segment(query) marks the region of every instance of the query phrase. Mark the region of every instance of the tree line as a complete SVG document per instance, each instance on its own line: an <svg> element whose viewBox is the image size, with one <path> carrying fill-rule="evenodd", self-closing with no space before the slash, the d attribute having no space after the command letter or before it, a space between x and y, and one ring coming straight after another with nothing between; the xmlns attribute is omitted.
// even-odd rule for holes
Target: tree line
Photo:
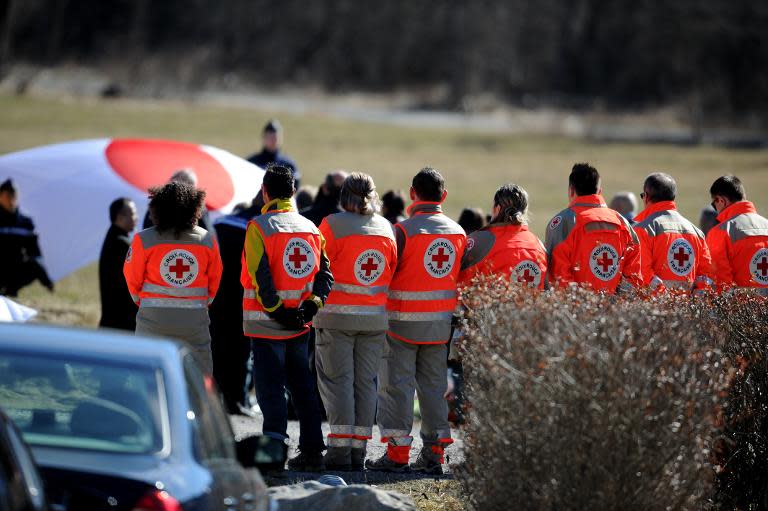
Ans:
<svg viewBox="0 0 768 511"><path fill-rule="evenodd" d="M440 85L448 88L444 106L460 107L465 97L488 92L512 104L590 107L599 104L609 107L634 108L684 102L705 114L761 114L768 111L768 2L748 0L390 0L381 3L368 0L281 1L251 0L0 0L0 64L4 68L17 61L51 64L70 62L98 65L166 55L171 63L183 52L197 51L204 55L198 62L204 73L240 72L261 84L319 85L330 91L360 90L381 91Z"/></svg>

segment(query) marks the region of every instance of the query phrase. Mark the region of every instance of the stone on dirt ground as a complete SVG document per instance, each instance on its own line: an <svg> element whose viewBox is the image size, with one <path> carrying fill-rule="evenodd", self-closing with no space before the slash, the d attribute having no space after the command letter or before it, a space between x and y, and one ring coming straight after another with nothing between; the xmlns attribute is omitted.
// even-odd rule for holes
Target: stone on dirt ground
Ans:
<svg viewBox="0 0 768 511"><path fill-rule="evenodd" d="M308 509L323 511L348 511L355 510L378 511L416 511L417 509L411 498L395 492L379 489L364 485L340 486L330 486L314 481L306 481L298 484L270 488L269 492L271 496L279 505L280 511L304 511Z"/></svg>

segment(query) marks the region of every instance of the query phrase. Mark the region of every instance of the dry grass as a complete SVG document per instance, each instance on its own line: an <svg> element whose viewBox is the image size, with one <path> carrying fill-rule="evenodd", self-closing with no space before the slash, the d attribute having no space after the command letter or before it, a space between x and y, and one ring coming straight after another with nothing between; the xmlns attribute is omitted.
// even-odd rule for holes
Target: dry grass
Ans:
<svg viewBox="0 0 768 511"><path fill-rule="evenodd" d="M420 511L462 511L466 509L465 498L460 483L455 480L439 480L420 479L382 485L378 486L382 489L396 491L411 497Z"/></svg>
<svg viewBox="0 0 768 511"><path fill-rule="evenodd" d="M700 208L709 203L708 186L719 175L730 172L740 175L759 208L768 210L768 151L737 151L707 147L686 147L616 144L602 145L558 137L476 133L452 129L407 128L334 119L311 113L301 116L223 107L211 107L193 103L77 100L19 98L0 94L0 153L56 142L83 138L132 136L173 138L215 145L244 156L258 149L261 127L266 118L277 114L286 128L286 149L297 161L305 176L305 183L319 183L327 171L334 168L354 169L372 173L381 191L392 188L407 189L412 175L424 165L434 165L445 174L449 192L446 209L455 218L463 207L470 205L488 210L495 188L506 182L517 182L528 190L531 198L532 229L542 237L545 223L566 204L566 178L574 161L592 161L603 174L606 196L624 188L639 193L643 177L654 170L666 170L678 179L681 211L688 216L697 219Z"/></svg>

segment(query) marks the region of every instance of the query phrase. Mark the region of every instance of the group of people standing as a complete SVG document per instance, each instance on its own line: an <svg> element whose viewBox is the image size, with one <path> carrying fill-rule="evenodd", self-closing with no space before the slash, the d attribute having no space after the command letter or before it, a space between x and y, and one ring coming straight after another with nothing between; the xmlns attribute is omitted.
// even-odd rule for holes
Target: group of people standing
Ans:
<svg viewBox="0 0 768 511"><path fill-rule="evenodd" d="M301 214L295 209L296 170L285 157L268 165L260 192L251 204L214 222L215 234L199 226L206 193L184 178L150 190L149 219L154 226L127 238L137 221L134 205L117 200L109 210L113 225L103 251L116 244L128 251L122 268L100 269L103 297L120 294L114 273L121 270L126 292L135 304L131 319L102 318L102 326L131 327L137 332L186 339L204 369L216 378L231 413L243 408L243 380L251 380L264 421L262 434L279 446L284 457L274 467L282 469L287 456L288 392L300 424L299 453L286 464L295 471L346 470L418 471L441 474L445 449L452 443L445 392L452 324L461 288L470 286L477 275L496 275L536 290L580 285L611 294L646 288L654 293L719 291L746 287L768 296L768 220L758 215L736 176L722 176L709 190L719 223L706 236L675 209L676 183L670 175L655 172L645 179L641 195L645 208L631 222L603 201L599 172L588 164L574 164L568 179L569 206L549 221L544 243L527 228L528 194L519 184L505 184L495 192L489 224L469 234L441 211L447 193L443 176L434 168L424 168L412 178L407 218L399 216L391 222L379 214L381 205L372 177L362 173L331 173L324 184L328 204L318 202ZM422 448L411 463L414 394L420 399ZM365 460L375 421L388 450L381 458ZM323 439L321 427L324 406L331 432ZM265 138L280 128L270 124L265 129Z"/></svg>

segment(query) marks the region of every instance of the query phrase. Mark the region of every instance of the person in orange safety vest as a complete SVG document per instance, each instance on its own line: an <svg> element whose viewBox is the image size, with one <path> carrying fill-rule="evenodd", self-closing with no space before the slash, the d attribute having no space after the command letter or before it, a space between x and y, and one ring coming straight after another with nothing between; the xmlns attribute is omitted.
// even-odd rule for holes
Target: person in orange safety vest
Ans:
<svg viewBox="0 0 768 511"><path fill-rule="evenodd" d="M334 285L325 305L315 317L316 339L316 362L319 389L327 412L330 431L327 442L328 450L324 458L326 470L362 470L367 446L375 419L377 398L376 379L383 352L388 324L386 308L387 294L397 263L397 248L392 225L376 212L380 205L372 177L361 173L352 173L344 180L340 193L340 205L345 211L325 217L319 228L326 241L326 249L334 275Z"/></svg>
<svg viewBox="0 0 768 511"><path fill-rule="evenodd" d="M263 414L263 434L284 450L287 437L287 406L285 390L289 389L300 423L299 454L288 461L288 468L295 471L319 471L324 469L322 452L325 448L321 427L321 414L315 379L310 372L308 353L309 328L313 317L323 306L333 284L333 280L324 246L325 240L313 223L296 212L291 201L295 190L293 177L289 168L273 164L266 171L263 179L262 192L265 203L261 214L250 221L246 229L241 280L244 289L243 306L243 331L251 340L253 363L253 377L258 402ZM274 468L281 469L284 460L276 460Z"/></svg>
<svg viewBox="0 0 768 511"><path fill-rule="evenodd" d="M677 188L675 180L666 173L653 173L645 179L641 196L645 206L644 210L634 218L637 223L633 226L640 240L643 283L654 291L673 289L687 291L697 291L712 288L712 266L710 253L703 233L677 211L675 203Z"/></svg>
<svg viewBox="0 0 768 511"><path fill-rule="evenodd" d="M719 178L711 185L710 192L713 206L718 213L717 219L719 223L709 231L706 238L712 257L715 279L720 289L737 288L748 288L768 297L768 220L758 214L753 203L746 200L745 189L737 176L727 175Z"/></svg>
<svg viewBox="0 0 768 511"><path fill-rule="evenodd" d="M493 204L491 223L470 234L467 240L467 246L461 266L460 286L469 285L474 277L479 274L500 274L526 286L543 289L546 281L547 261L546 251L540 239L529 230L527 226L528 194L523 188L515 184L508 184L499 188L495 194Z"/></svg>
<svg viewBox="0 0 768 511"><path fill-rule="evenodd" d="M457 303L457 285L461 259L465 250L466 235L461 227L442 213L441 205L446 196L443 178L437 170L425 167L413 178L410 195L414 203L407 209L410 217L395 226L398 255L398 265L390 287L387 307L389 322L384 358L379 374L379 398L378 421L382 438L388 444L386 453L379 459L366 461L365 465L370 470L401 472L407 470L412 439L414 389L418 394L422 417L421 432L423 446L416 461L410 466L411 470L434 474L442 473L444 448L452 442L447 407L444 395L447 385L447 344L451 335L451 319Z"/></svg>
<svg viewBox="0 0 768 511"><path fill-rule="evenodd" d="M619 289L624 291L642 286L640 247L638 237L625 218L615 211L608 208L601 194L600 177L596 169L588 164L580 163L573 166L569 179L568 195L571 202L568 207L550 220L546 233L545 246L549 256L548 264L549 282L557 286L580 284L587 285L595 290L614 293Z"/></svg>
<svg viewBox="0 0 768 511"><path fill-rule="evenodd" d="M205 372L210 374L212 370L208 307L216 295L222 274L222 263L215 235L196 225L204 204L205 192L183 183L172 182L164 186L151 189L149 209L154 226L135 234L126 257L123 270L130 295L139 307L136 319L136 334L166 336L181 339L188 342Z"/></svg>

